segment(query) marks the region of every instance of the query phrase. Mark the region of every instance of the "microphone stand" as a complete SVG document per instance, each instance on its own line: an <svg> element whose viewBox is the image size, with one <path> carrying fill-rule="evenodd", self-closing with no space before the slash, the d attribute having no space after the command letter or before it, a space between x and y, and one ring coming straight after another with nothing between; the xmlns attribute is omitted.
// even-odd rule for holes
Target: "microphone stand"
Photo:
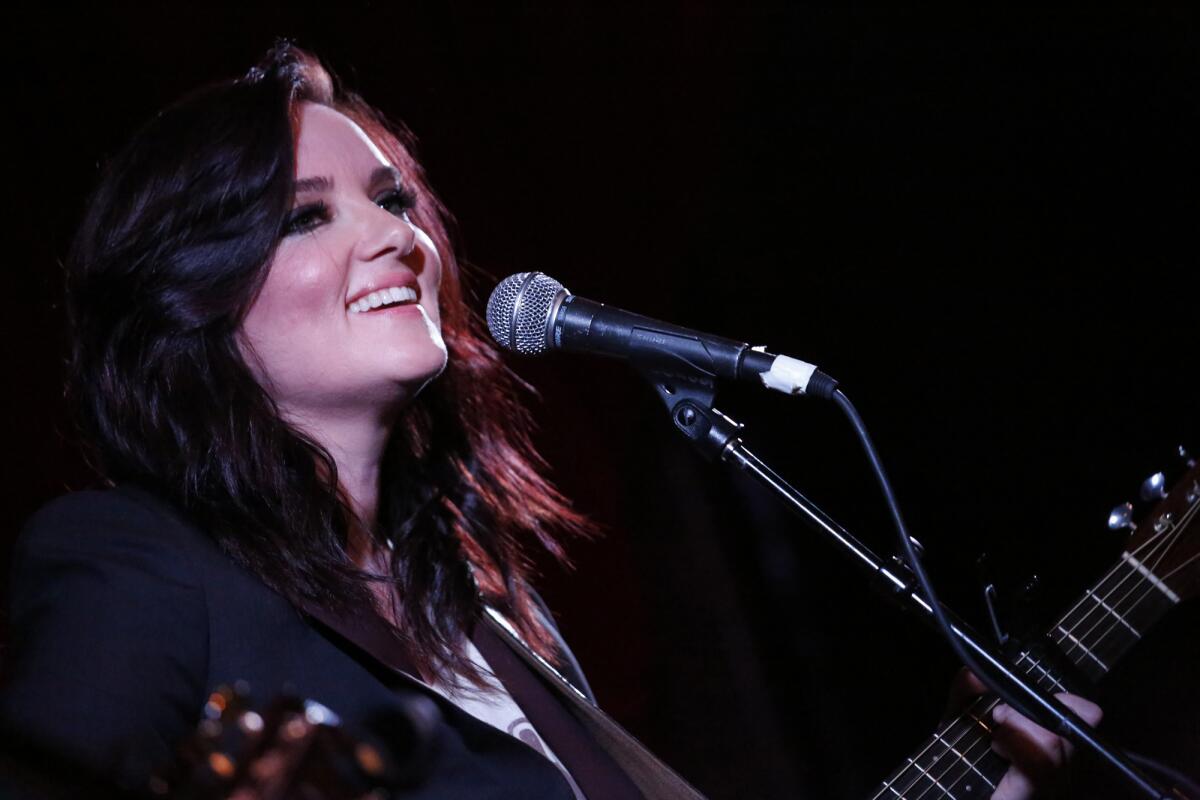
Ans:
<svg viewBox="0 0 1200 800"><path fill-rule="evenodd" d="M905 610L916 609L927 623L940 630L934 621L932 608L917 590L902 559L894 556L890 568L871 550L800 493L743 445L738 435L744 426L714 409L715 383L711 378L688 372L670 372L644 364L638 366L667 406L676 429L692 442L707 459L731 463L770 489L812 527L834 542L873 578L884 594ZM1088 749L1120 773L1142 796L1162 800L1188 800L1182 793L1160 789L1076 715L1045 692L1030 683L1004 659L976 638L975 633L948 608L941 606L954 636L990 671L994 682L1002 686L1001 697L1011 706L1048 729Z"/></svg>

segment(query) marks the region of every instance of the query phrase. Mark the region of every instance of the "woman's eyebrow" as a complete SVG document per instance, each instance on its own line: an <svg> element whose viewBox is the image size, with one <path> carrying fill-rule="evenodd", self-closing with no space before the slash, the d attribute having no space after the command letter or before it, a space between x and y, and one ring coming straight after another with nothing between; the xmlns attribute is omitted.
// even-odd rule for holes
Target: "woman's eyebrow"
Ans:
<svg viewBox="0 0 1200 800"><path fill-rule="evenodd" d="M376 168L372 173L368 182L369 186L376 186L384 183L398 186L403 182L401 173L394 166L389 165Z"/></svg>
<svg viewBox="0 0 1200 800"><path fill-rule="evenodd" d="M293 189L294 195L309 192L321 192L333 190L334 182L333 177L323 176L299 179L293 183ZM368 185L373 186L383 183L399 185L402 181L402 176L398 169L390 165L379 167L372 172L368 181Z"/></svg>
<svg viewBox="0 0 1200 800"><path fill-rule="evenodd" d="M293 185L293 193L298 194L309 192L318 192L332 190L335 181L330 177L321 176L297 180Z"/></svg>

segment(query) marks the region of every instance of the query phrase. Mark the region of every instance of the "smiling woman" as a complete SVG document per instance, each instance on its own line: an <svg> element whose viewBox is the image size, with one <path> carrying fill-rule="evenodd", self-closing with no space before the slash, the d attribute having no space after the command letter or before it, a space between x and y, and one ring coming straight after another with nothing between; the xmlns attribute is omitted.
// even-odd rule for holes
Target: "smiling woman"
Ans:
<svg viewBox="0 0 1200 800"><path fill-rule="evenodd" d="M402 709L404 694L422 696L440 712L413 796L441 797L486 789L510 797L638 796L626 773L583 727L597 710L570 705L587 686L526 579L530 544L562 555L553 533L583 532L587 526L538 472L512 379L465 304L444 210L426 183L405 132L338 85L313 57L283 43L245 77L204 88L156 115L107 166L67 258L72 352L70 389L97 470L109 488L62 497L33 516L18 544L0 722L40 748L140 790L152 771L168 763L218 686L246 680L264 702L286 689L320 701L354 723ZM645 775L671 773L646 756ZM68 667L87 653L87 671Z"/></svg>
<svg viewBox="0 0 1200 800"><path fill-rule="evenodd" d="M556 535L587 532L588 526L541 474L515 384L466 303L445 214L413 156L410 136L337 84L312 56L282 43L245 77L203 88L155 116L107 166L74 240L67 264L72 349L70 391L104 489L60 497L32 517L17 544L0 716L3 733L140 793L201 720L225 704L219 687L245 681L263 702L287 691L319 702L309 721L339 717L354 727L402 716L414 726L381 739L409 769L393 778L394 796L417 798L699 798L698 793L599 710L577 665L528 581L530 545L563 557ZM1033 737L1034 764L1060 763L1063 743L1010 713L997 729ZM1015 767L996 791L1005 800L1028 797L1033 784ZM1096 707L1071 699L1092 720Z"/></svg>

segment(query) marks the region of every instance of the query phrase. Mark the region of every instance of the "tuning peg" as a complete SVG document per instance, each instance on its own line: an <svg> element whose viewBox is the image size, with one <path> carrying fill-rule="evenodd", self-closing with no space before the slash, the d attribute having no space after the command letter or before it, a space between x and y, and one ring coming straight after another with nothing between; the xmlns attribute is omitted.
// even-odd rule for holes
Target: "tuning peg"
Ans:
<svg viewBox="0 0 1200 800"><path fill-rule="evenodd" d="M1150 502L1164 498L1168 495L1165 486L1166 480L1164 472L1157 472L1146 479L1141 485L1139 492L1141 499Z"/></svg>
<svg viewBox="0 0 1200 800"><path fill-rule="evenodd" d="M1118 505L1113 508L1108 518L1108 527L1114 531L1119 531L1125 528L1132 530L1136 530L1136 525L1133 521L1133 507L1131 503L1126 502Z"/></svg>
<svg viewBox="0 0 1200 800"><path fill-rule="evenodd" d="M1195 466L1197 462L1181 444L1177 449L1178 455L1185 463L1189 469Z"/></svg>

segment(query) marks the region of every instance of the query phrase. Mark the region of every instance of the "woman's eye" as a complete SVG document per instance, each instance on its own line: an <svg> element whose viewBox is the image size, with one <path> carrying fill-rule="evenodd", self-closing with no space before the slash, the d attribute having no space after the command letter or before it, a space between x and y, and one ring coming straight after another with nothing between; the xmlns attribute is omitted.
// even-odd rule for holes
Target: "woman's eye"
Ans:
<svg viewBox="0 0 1200 800"><path fill-rule="evenodd" d="M321 202L300 207L293 210L285 222L283 236L288 236L309 231L315 228L328 220L328 207Z"/></svg>
<svg viewBox="0 0 1200 800"><path fill-rule="evenodd" d="M383 194L375 201L379 206L398 216L407 218L407 212L415 206L415 195L408 189L398 187Z"/></svg>

